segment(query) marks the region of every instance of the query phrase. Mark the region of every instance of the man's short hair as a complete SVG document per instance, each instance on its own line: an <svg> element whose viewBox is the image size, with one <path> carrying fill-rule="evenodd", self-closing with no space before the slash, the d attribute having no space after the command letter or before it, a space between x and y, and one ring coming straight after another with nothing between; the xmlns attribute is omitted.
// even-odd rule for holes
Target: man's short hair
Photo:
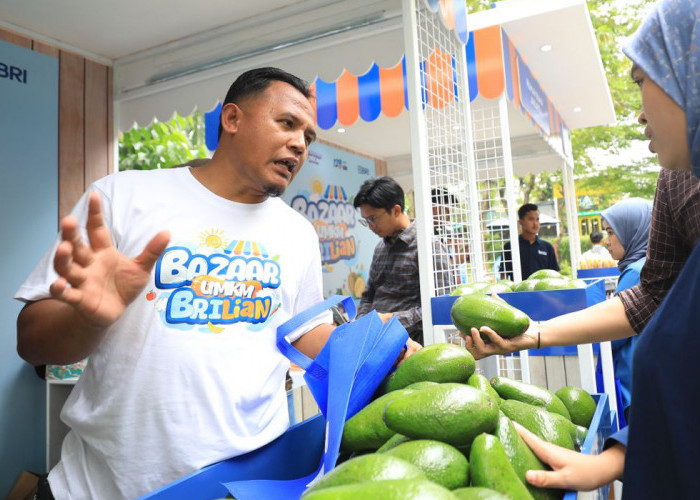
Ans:
<svg viewBox="0 0 700 500"><path fill-rule="evenodd" d="M222 107L229 103L239 103L244 99L264 92L270 85L273 81L280 81L291 85L307 98L312 96L308 83L298 77L278 68L272 67L263 67L250 70L241 74L230 86L223 102ZM223 127L219 121L219 131L218 136L220 139L223 132Z"/></svg>
<svg viewBox="0 0 700 500"><path fill-rule="evenodd" d="M403 188L392 178L386 176L384 177L372 178L365 181L356 195L353 203L355 208L359 207L366 204L374 208L382 209L389 211L396 205L400 206L403 213L405 201Z"/></svg>
<svg viewBox="0 0 700 500"><path fill-rule="evenodd" d="M595 231L590 234L590 239L591 243L596 244L600 243L603 239L604 235L601 231Z"/></svg>
<svg viewBox="0 0 700 500"><path fill-rule="evenodd" d="M518 210L518 215L519 219L523 219L526 215L528 213L532 211L538 211L538 206L534 204L530 203L529 203L522 205Z"/></svg>
<svg viewBox="0 0 700 500"><path fill-rule="evenodd" d="M445 189L441 187L431 188L431 197L433 205L457 205L457 198Z"/></svg>

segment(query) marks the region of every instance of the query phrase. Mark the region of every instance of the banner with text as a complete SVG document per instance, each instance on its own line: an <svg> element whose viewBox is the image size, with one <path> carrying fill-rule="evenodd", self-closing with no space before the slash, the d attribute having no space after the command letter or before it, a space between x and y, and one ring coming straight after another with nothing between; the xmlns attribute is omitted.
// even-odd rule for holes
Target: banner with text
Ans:
<svg viewBox="0 0 700 500"><path fill-rule="evenodd" d="M325 144L313 143L307 161L282 198L293 208L301 213L312 223L318 234L322 259L324 295L341 294L359 298L364 290L374 249L378 240L372 231L358 223L359 213L353 206L354 197L364 181L375 176L375 164L373 160Z"/></svg>

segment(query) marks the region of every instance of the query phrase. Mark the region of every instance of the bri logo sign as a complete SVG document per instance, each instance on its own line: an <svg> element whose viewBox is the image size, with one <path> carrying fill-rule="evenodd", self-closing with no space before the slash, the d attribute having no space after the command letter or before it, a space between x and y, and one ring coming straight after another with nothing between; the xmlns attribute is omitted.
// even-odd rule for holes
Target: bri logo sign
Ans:
<svg viewBox="0 0 700 500"><path fill-rule="evenodd" d="M27 84L27 77L28 73L27 70L13 65L10 65L4 62L0 61L0 78L7 79L11 81L16 81L23 84Z"/></svg>

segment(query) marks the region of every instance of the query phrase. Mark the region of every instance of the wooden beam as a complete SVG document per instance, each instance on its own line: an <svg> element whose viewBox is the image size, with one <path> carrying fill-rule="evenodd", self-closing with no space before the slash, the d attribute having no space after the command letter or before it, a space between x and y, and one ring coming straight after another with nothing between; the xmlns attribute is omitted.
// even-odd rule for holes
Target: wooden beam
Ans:
<svg viewBox="0 0 700 500"><path fill-rule="evenodd" d="M60 50L59 61L59 219L67 215L85 190L85 183L84 166L85 162L84 143L84 94L85 60L80 56Z"/></svg>

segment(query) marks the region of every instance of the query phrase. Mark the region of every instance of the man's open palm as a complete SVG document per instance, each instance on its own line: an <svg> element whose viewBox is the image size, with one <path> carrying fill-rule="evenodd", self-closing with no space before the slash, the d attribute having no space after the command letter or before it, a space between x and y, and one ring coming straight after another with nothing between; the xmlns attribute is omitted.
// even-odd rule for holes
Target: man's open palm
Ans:
<svg viewBox="0 0 700 500"><path fill-rule="evenodd" d="M76 218L71 216L65 217L61 222L62 241L57 248L54 259L54 268L60 277L49 287L52 296L73 306L88 322L98 326L106 327L115 322L123 313L128 304L132 302L147 284L153 266L168 244L170 236L167 231L160 232L151 239L140 255L132 259L120 254L112 243L108 229L104 226L99 195L93 192L89 196L87 227L88 242L83 242Z"/></svg>

